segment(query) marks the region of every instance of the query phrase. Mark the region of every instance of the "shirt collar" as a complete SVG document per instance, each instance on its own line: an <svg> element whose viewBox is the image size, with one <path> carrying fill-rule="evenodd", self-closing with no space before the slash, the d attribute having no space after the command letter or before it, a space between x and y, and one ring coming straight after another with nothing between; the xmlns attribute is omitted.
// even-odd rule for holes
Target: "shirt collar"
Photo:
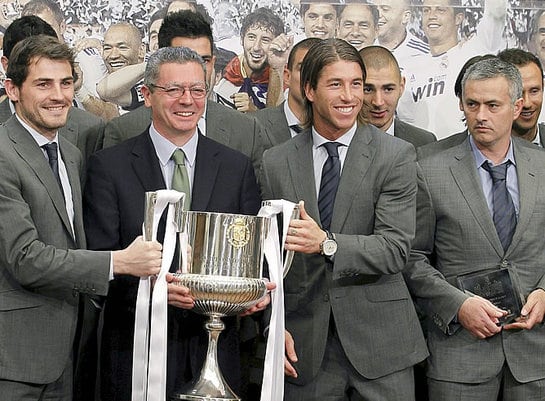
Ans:
<svg viewBox="0 0 545 401"><path fill-rule="evenodd" d="M484 162L489 161L492 165L492 162L484 156L475 143L473 138L470 134L469 137L471 148L476 164L477 168L481 167ZM508 160L514 165L516 166L514 155L513 151L512 140L510 140L508 151L505 158L499 164L503 163Z"/></svg>
<svg viewBox="0 0 545 401"><path fill-rule="evenodd" d="M296 125L300 125L301 123L295 115L291 110L288 104L288 103L287 99L284 103L283 107L285 116L288 124L288 126Z"/></svg>
<svg viewBox="0 0 545 401"><path fill-rule="evenodd" d="M392 120L392 122L390 126L385 132L390 135L392 136L396 136L394 135L395 131L395 120Z"/></svg>
<svg viewBox="0 0 545 401"><path fill-rule="evenodd" d="M46 144L51 143L57 143L58 146L58 130L53 139L54 140L50 140L41 134L36 130L23 121L16 113L15 115L17 119L25 129L29 132L36 142L40 147Z"/></svg>
<svg viewBox="0 0 545 401"><path fill-rule="evenodd" d="M180 148L162 136L155 128L153 122L152 123L149 130L149 134L157 155L162 166L166 166L175 150ZM199 132L197 131L186 144L180 147L184 152L189 165L192 169L195 163Z"/></svg>
<svg viewBox="0 0 545 401"><path fill-rule="evenodd" d="M350 145L351 141L355 134L357 127L357 122L355 122L352 128L350 128L347 132L333 142L337 142L347 147ZM314 126L312 126L312 134L314 147L317 148L325 143L330 141L322 136L316 131Z"/></svg>

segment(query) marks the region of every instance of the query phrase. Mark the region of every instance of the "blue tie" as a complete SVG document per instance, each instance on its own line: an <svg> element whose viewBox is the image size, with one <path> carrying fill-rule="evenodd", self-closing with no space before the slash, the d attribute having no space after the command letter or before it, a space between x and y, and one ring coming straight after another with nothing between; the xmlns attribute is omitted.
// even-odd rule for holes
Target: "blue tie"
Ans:
<svg viewBox="0 0 545 401"><path fill-rule="evenodd" d="M42 145L46 152L48 157L49 164L56 179L60 187L62 193L62 186L59 173L58 162L58 154L57 143L53 142Z"/></svg>
<svg viewBox="0 0 545 401"><path fill-rule="evenodd" d="M327 142L323 144L329 155L323 167L322 172L318 201L319 210L322 227L326 230L330 229L332 214L338 186L340 181L341 165L338 152L338 147L342 144L335 142Z"/></svg>
<svg viewBox="0 0 545 401"><path fill-rule="evenodd" d="M482 167L490 173L493 181L493 219L499 238L504 250L507 250L511 242L516 226L516 214L513 201L508 191L506 183L506 178L507 168L511 161L507 161L494 167L487 162L483 163Z"/></svg>

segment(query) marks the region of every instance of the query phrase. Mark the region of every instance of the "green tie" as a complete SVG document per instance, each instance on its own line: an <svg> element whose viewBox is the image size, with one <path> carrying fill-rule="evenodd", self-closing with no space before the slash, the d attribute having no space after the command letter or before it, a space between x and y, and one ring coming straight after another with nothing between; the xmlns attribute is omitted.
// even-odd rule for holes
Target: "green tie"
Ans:
<svg viewBox="0 0 545 401"><path fill-rule="evenodd" d="M173 153L171 157L175 164L175 167L172 179L172 183L171 188L174 190L185 193L186 195L184 203L184 210L189 210L191 199L190 186L188 174L185 165L185 155L182 149L176 149Z"/></svg>

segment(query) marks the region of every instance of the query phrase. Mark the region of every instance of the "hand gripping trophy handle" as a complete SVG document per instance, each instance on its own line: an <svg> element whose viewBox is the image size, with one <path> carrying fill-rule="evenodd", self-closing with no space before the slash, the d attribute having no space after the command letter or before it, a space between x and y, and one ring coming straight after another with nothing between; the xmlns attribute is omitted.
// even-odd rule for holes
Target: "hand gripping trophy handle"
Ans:
<svg viewBox="0 0 545 401"><path fill-rule="evenodd" d="M283 273L283 278L285 278L290 270L294 255L294 251L286 251L285 254L284 258ZM300 218L300 211L299 206L298 204L294 206L293 211L291 216L291 220ZM285 240L285 235L283 238L282 246L284 246Z"/></svg>

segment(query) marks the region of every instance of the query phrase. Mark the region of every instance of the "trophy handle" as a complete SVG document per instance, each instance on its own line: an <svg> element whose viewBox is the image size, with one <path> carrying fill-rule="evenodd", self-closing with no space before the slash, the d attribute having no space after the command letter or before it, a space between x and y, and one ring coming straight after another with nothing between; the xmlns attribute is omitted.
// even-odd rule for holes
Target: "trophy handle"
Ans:
<svg viewBox="0 0 545 401"><path fill-rule="evenodd" d="M283 278L285 278L289 271L293 260L294 255L294 251L290 250L285 252L284 259L283 274ZM297 219L299 219L300 215L300 211L299 206L297 203L294 207L290 220Z"/></svg>
<svg viewBox="0 0 545 401"><path fill-rule="evenodd" d="M153 191L145 192L145 208L143 228L143 236L144 241L152 241L153 239L154 212L155 205L157 200L157 193Z"/></svg>

